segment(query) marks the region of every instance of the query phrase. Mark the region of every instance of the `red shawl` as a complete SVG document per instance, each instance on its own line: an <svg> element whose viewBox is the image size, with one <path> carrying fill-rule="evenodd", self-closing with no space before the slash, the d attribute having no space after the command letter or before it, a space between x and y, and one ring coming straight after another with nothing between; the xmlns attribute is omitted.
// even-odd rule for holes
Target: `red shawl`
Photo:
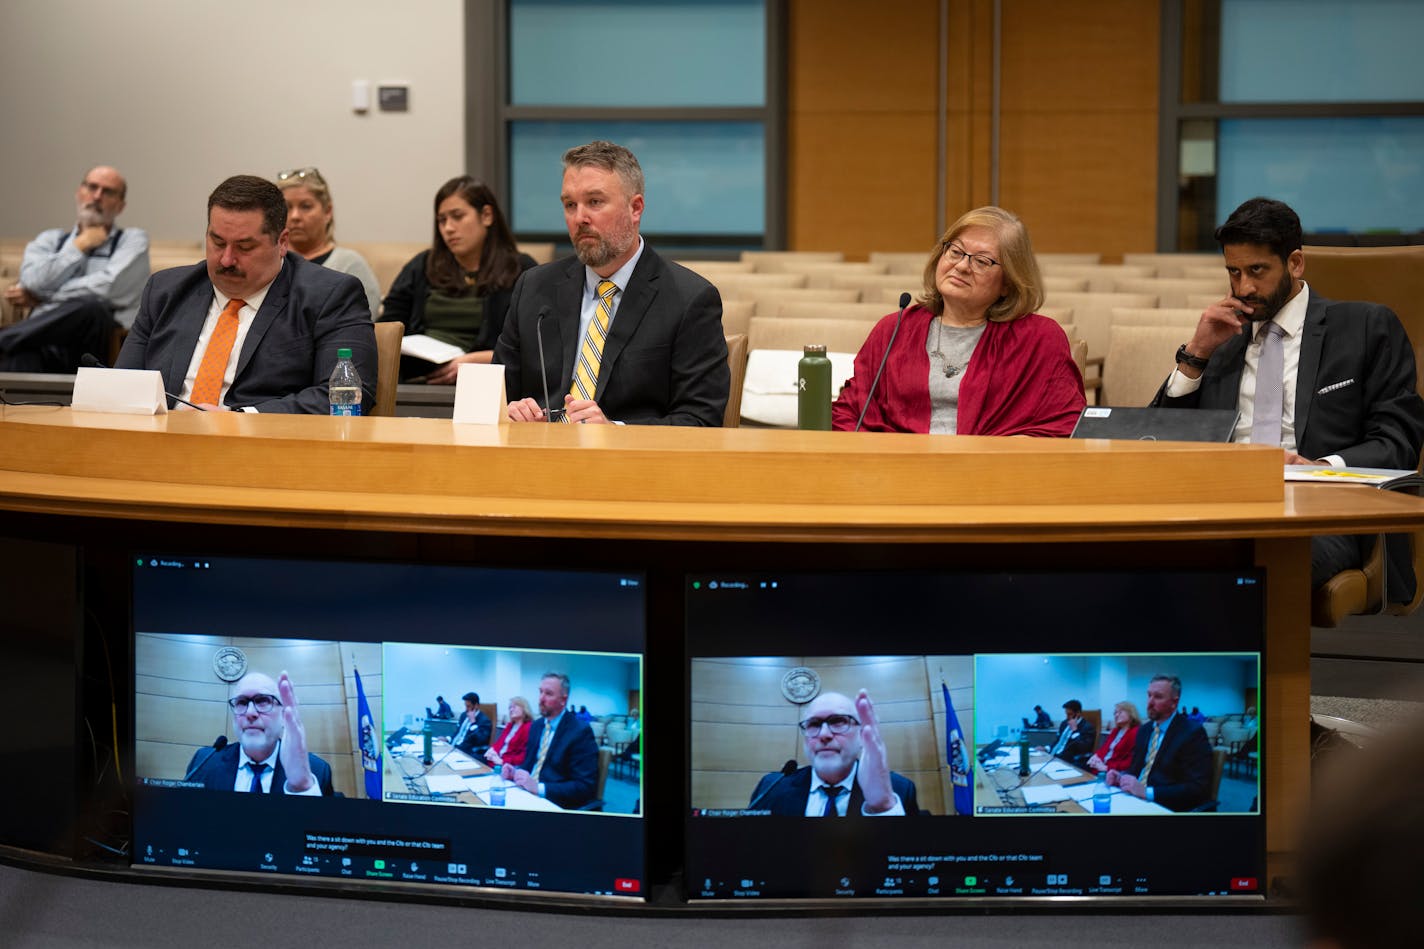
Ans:
<svg viewBox="0 0 1424 949"><path fill-rule="evenodd" d="M988 322L960 382L957 432L966 435L994 435L1069 436L1085 403L1082 377L1071 356L1068 340L1058 323L1040 315L1030 313L1011 322ZM867 431L928 432L931 412L928 378L930 363L925 342L935 316L928 310L916 304L908 309L861 429ZM853 375L833 405L833 429L852 430L895 326L896 313L879 321L856 356Z"/></svg>

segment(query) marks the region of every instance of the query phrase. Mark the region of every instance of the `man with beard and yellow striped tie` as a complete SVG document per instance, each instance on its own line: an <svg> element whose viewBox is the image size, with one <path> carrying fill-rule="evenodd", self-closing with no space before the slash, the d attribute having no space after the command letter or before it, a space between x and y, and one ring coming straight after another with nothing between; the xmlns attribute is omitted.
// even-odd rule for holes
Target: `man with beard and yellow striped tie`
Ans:
<svg viewBox="0 0 1424 949"><path fill-rule="evenodd" d="M571 682L566 674L550 671L541 678L538 696L539 717L530 730L526 755L521 766L505 763L501 769L503 778L565 809L577 809L593 800L597 785L599 751L590 726L566 710Z"/></svg>
<svg viewBox="0 0 1424 949"><path fill-rule="evenodd" d="M638 233L644 207L644 177L635 155L620 145L598 140L565 152L561 201L576 259L564 259L527 271L516 283L493 361L505 366L510 421L721 426L730 383L720 295L706 279L656 254Z"/></svg>
<svg viewBox="0 0 1424 949"><path fill-rule="evenodd" d="M1148 684L1146 705L1148 722L1139 728L1130 769L1120 772L1111 769L1106 776L1107 783L1139 798L1154 802L1174 811L1190 811L1208 802L1212 773L1212 753L1209 741L1201 725L1176 712L1181 694L1181 681L1177 676L1158 674Z"/></svg>

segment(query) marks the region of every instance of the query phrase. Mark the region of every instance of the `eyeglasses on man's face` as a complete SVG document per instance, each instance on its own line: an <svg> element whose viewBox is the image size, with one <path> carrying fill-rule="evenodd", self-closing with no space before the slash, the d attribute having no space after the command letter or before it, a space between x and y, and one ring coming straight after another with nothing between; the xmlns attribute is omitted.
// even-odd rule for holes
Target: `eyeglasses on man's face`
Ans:
<svg viewBox="0 0 1424 949"><path fill-rule="evenodd" d="M953 267L968 257L972 271L978 274L985 274L994 267L999 266L999 262L985 254L971 254L960 244L953 242L946 242L944 255Z"/></svg>
<svg viewBox="0 0 1424 949"><path fill-rule="evenodd" d="M841 714L834 714L818 718L809 718L800 722L799 726L804 735L815 738L824 729L828 730L830 734L839 735L847 733L851 728L860 725L859 721L852 716Z"/></svg>
<svg viewBox="0 0 1424 949"><path fill-rule="evenodd" d="M260 714L266 714L282 704L277 696L265 693L259 693L248 696L240 696L229 699L227 703L235 714L242 714L251 706Z"/></svg>

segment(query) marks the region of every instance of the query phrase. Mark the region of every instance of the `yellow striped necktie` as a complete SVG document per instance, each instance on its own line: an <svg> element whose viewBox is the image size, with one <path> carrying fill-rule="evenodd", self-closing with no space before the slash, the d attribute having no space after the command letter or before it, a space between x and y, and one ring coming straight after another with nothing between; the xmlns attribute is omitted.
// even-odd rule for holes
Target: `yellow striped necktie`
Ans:
<svg viewBox="0 0 1424 949"><path fill-rule="evenodd" d="M554 731L553 722L546 719L541 737L536 763L531 773L532 778L537 782L546 757Z"/></svg>
<svg viewBox="0 0 1424 949"><path fill-rule="evenodd" d="M602 279L596 289L599 300L596 311L582 342L575 367L570 393L575 399L592 401L595 395L602 354L612 317L613 299L619 288L611 281ZM569 421L566 415L564 421Z"/></svg>
<svg viewBox="0 0 1424 949"><path fill-rule="evenodd" d="M1143 769L1138 780L1145 786L1161 745L1164 726L1154 724L1153 734L1149 744L1148 752Z"/></svg>

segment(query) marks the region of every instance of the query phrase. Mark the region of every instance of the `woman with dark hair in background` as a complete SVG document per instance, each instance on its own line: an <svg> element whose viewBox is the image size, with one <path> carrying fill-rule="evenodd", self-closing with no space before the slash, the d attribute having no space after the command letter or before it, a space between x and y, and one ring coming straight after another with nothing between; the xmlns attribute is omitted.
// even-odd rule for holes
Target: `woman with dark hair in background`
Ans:
<svg viewBox="0 0 1424 949"><path fill-rule="evenodd" d="M469 176L458 176L443 184L434 198L434 233L431 249L418 254L400 271L385 300L381 321L402 321L407 335L423 334L460 348L463 354L439 366L412 356L402 356L401 381L420 379L432 384L454 384L461 362L490 363L494 345L500 334L514 284L520 274L535 265L534 259L520 253L490 188Z"/></svg>

